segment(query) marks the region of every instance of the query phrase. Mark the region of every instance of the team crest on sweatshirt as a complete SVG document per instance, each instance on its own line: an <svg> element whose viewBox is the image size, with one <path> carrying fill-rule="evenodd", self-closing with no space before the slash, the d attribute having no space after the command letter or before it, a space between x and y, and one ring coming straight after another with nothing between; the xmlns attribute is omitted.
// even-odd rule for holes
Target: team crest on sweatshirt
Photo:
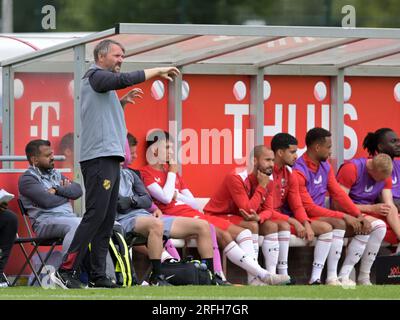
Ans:
<svg viewBox="0 0 400 320"><path fill-rule="evenodd" d="M315 185L320 184L322 183L322 175L321 175L317 178L319 179L314 179L314 184L317 184Z"/></svg>
<svg viewBox="0 0 400 320"><path fill-rule="evenodd" d="M365 193L369 193L372 192L373 188L373 185L369 186L371 187L365 186L365 190L364 188Z"/></svg>
<svg viewBox="0 0 400 320"><path fill-rule="evenodd" d="M103 186L105 190L109 190L111 186L111 181L107 179L104 179L103 184Z"/></svg>

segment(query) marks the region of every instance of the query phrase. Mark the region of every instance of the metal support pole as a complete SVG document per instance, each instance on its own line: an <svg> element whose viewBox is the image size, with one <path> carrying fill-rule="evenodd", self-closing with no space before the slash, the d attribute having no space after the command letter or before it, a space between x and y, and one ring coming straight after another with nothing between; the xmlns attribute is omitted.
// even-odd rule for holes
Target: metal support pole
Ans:
<svg viewBox="0 0 400 320"><path fill-rule="evenodd" d="M264 96L263 92L264 74L264 69L260 68L256 76L251 76L250 91L250 129L254 130L254 145L260 145L264 144ZM252 150L254 146L248 146L249 150Z"/></svg>
<svg viewBox="0 0 400 320"><path fill-rule="evenodd" d="M182 123L182 74L174 79L174 81L168 83L168 128L170 136L174 139L174 152L177 157L179 168L179 173L182 174L182 165L180 159L181 155L177 153L181 148L182 143L181 139Z"/></svg>
<svg viewBox="0 0 400 320"><path fill-rule="evenodd" d="M10 66L6 67L3 67L2 78L2 90L3 94L2 101L2 120L3 124L2 131L2 155L9 155L13 153L13 149L12 136L13 136L12 131L13 124L12 123L11 111L13 110L14 102L14 84L13 86L14 75ZM3 169L11 169L11 162L4 161L3 164Z"/></svg>
<svg viewBox="0 0 400 320"><path fill-rule="evenodd" d="M84 188L83 178L81 172L79 163L80 155L80 148L81 122L80 117L81 109L80 102L81 98L80 94L81 86L81 80L85 72L85 45L81 45L74 47L74 166L73 170L74 174L74 181L80 184L83 190ZM74 201L74 212L79 215L83 215L85 206L84 200L84 196L79 199Z"/></svg>
<svg viewBox="0 0 400 320"><path fill-rule="evenodd" d="M344 100L343 95L344 89L344 70L339 68L337 76L331 78L331 121L332 143L332 164L333 168L337 170L344 161Z"/></svg>

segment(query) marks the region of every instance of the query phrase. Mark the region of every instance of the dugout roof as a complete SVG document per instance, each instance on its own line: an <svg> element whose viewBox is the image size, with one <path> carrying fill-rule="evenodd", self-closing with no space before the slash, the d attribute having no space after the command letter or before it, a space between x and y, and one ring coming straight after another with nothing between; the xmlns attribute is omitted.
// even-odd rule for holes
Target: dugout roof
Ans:
<svg viewBox="0 0 400 320"><path fill-rule="evenodd" d="M125 69L140 68L163 65L174 65L180 67L184 73L199 74L244 74L255 75L262 69L265 74L334 75L341 69L345 71L345 75L368 75L397 76L400 66L400 30L394 29L310 27L195 25L131 24L122 23L111 29L96 33L43 50L3 61L2 66L10 66L21 71L37 71L58 72L72 67L78 47L84 46L84 60L88 63L93 60L93 48L101 39L108 38L121 42L126 48Z"/></svg>

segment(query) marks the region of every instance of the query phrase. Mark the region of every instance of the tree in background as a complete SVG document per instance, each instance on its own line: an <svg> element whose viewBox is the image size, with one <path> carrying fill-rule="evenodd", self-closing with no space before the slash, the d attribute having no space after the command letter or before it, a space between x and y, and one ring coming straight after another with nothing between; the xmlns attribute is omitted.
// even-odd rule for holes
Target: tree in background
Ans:
<svg viewBox="0 0 400 320"><path fill-rule="evenodd" d="M400 13L399 0L279 0L167 0L101 0L14 0L14 32L38 32L43 31L41 27L42 14L40 9L45 5L53 5L57 12L57 32L76 31L98 31L110 28L119 22L132 23L182 23L205 24L243 24L255 20L268 25L338 26L340 26L343 16L340 9L346 5L352 5L356 8L357 20L357 27L399 27L400 23L398 17Z"/></svg>

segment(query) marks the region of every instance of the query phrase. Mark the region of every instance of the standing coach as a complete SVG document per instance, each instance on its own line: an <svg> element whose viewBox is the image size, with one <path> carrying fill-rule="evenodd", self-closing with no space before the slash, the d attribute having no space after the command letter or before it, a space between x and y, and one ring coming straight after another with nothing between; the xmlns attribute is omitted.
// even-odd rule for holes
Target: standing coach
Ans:
<svg viewBox="0 0 400 320"><path fill-rule="evenodd" d="M81 288L82 284L79 280L78 270L90 242L91 248L89 286L112 288L117 287L111 280L106 277L106 256L117 209L120 173L120 162L124 160L124 149L127 132L124 117L123 107L143 92L139 89L131 89L120 101L115 90L122 89L157 76L170 80L179 74L179 70L174 67L161 67L126 73L120 73L125 51L121 44L112 40L104 40L97 44L94 50L95 64L91 66L82 79L81 88L81 122L82 126L80 160L81 169L84 180L86 192L86 211L79 226L69 249L58 271L52 275L53 281L59 286L65 288Z"/></svg>

